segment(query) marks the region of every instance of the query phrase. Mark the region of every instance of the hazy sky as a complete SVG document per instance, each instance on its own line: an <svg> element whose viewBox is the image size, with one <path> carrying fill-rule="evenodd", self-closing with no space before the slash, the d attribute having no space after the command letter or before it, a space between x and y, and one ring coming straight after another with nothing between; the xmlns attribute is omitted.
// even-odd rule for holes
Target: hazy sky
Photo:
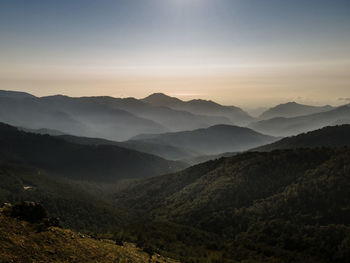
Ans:
<svg viewBox="0 0 350 263"><path fill-rule="evenodd" d="M212 99L225 104L232 104L244 107L254 107L271 105L292 100L303 103L320 104L342 104L350 95L350 0L116 0L21 0L0 0L0 89L27 91L40 96L59 93L73 96L90 95L102 95L143 97L154 92L161 92L187 99L197 98Z"/></svg>

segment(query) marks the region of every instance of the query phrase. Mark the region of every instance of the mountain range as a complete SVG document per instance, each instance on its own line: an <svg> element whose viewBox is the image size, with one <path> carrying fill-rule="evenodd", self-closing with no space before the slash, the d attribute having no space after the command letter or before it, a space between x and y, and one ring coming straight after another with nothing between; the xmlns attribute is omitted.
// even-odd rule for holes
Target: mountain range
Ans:
<svg viewBox="0 0 350 263"><path fill-rule="evenodd" d="M347 105L340 107L325 106L319 107L300 104L293 102L278 105L265 111L257 120L236 106L224 106L212 101L202 100L195 100L185 101L160 93L153 94L143 99L103 97L83 97L75 98L59 95L44 97L36 97L28 93L9 91L0 91L0 121L12 125L26 129L53 131L63 134L106 139L116 141L125 141L141 134L151 134L170 133L203 129L217 125L229 125L247 127L264 134L279 137L294 135L331 125L344 124L350 123L350 119Z"/></svg>
<svg viewBox="0 0 350 263"><path fill-rule="evenodd" d="M129 98L124 99L108 97L87 97L75 98L59 95L39 98L27 93L7 91L0 91L0 121L24 128L35 129L40 129L44 128L48 129L57 130L61 132L79 136L98 137L114 140L125 140L142 133L159 133L164 132L190 130L198 128L203 128L218 124L232 124L232 120L236 118L235 112L241 112L236 116L241 115L246 116L248 122L251 118L241 110L233 107L227 116L215 114L209 115L205 108L194 113L189 111L174 109L167 106L155 106L140 100ZM218 107L226 108L226 107L215 104Z"/></svg>

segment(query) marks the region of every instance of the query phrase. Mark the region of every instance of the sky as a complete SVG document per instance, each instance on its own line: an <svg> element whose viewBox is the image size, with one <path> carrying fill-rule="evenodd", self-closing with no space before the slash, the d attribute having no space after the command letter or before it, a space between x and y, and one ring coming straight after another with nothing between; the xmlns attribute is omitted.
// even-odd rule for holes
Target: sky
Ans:
<svg viewBox="0 0 350 263"><path fill-rule="evenodd" d="M74 96L108 95L118 97L134 97L141 98L155 92L161 92L187 100L195 98L210 99L224 104L252 108L270 106L290 101L316 105L328 104L337 105L350 101L350 0L152 0L0 0L0 89L25 91L40 96L59 94Z"/></svg>

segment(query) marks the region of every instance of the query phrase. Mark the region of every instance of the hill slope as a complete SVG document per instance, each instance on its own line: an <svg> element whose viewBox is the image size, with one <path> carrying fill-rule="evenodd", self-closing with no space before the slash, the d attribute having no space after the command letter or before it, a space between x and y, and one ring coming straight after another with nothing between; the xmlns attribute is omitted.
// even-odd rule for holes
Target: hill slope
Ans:
<svg viewBox="0 0 350 263"><path fill-rule="evenodd" d="M311 106L307 105L299 104L295 102L288 102L290 103L281 104L267 110L260 115L259 119L265 120L278 117L294 117L313 114L316 113L329 111L333 109L335 109L334 108L328 105L324 106Z"/></svg>
<svg viewBox="0 0 350 263"><path fill-rule="evenodd" d="M350 146L350 126L348 123L347 125L333 126L326 127L324 128L306 133L300 134L296 136L284 138L276 142L253 149L252 151L269 151L281 149L309 148L326 147L339 147Z"/></svg>
<svg viewBox="0 0 350 263"><path fill-rule="evenodd" d="M169 145L191 150L199 153L211 155L212 154L218 154L226 152L234 152L246 150L255 145L262 145L266 143L274 141L274 137L263 135L247 128L225 125L217 125L204 129L200 129L189 131L174 133L168 133L156 135L141 135L134 138L132 140L148 142L159 144Z"/></svg>
<svg viewBox="0 0 350 263"><path fill-rule="evenodd" d="M163 174L179 170L185 167L184 163L169 161L159 157L135 151L112 145L84 145L72 143L52 136L27 133L5 124L0 124L0 159L4 160L20 162L32 165L51 172L56 175L64 176L75 179L90 180L101 182L106 181L115 181L123 179Z"/></svg>
<svg viewBox="0 0 350 263"><path fill-rule="evenodd" d="M333 110L304 116L289 118L275 118L261 121L249 124L249 127L259 132L276 136L290 136L322 128L322 127L336 125L346 124L350 124L350 106L343 106Z"/></svg>

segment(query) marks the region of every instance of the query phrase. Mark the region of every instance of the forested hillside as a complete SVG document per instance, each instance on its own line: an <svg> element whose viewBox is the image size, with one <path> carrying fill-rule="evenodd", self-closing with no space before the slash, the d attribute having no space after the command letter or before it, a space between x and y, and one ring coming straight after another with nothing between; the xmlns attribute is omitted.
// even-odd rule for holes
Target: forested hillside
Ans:
<svg viewBox="0 0 350 263"><path fill-rule="evenodd" d="M247 153L198 165L179 173L139 181L130 185L115 195L118 204L152 215L154 221L165 220L188 226L221 236L222 240L216 245L221 254L217 262L249 260L249 262L346 262L349 253L350 227L350 194L350 149L335 150L325 149L305 149L274 151L270 153Z"/></svg>

